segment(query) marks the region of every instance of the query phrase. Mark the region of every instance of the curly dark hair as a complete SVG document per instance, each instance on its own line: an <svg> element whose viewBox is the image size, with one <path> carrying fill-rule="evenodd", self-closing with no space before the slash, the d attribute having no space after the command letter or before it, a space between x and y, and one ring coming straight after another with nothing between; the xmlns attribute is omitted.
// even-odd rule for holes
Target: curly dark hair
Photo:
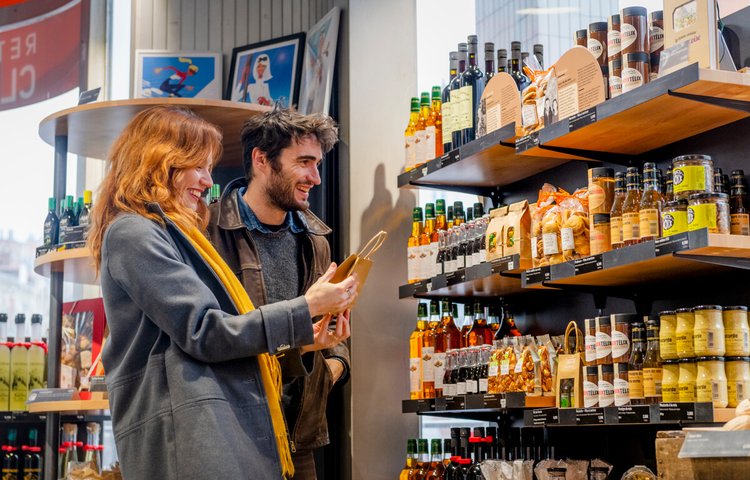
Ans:
<svg viewBox="0 0 750 480"><path fill-rule="evenodd" d="M253 177L252 158L252 150L257 147L265 153L274 171L278 172L281 168L279 160L280 152L291 145L293 140L297 141L307 136L314 136L320 144L324 154L330 151L338 140L338 127L332 118L326 115L320 114L303 115L292 109L276 108L269 112L251 117L244 124L241 133L241 142L243 154L243 164L246 181L250 183Z"/></svg>

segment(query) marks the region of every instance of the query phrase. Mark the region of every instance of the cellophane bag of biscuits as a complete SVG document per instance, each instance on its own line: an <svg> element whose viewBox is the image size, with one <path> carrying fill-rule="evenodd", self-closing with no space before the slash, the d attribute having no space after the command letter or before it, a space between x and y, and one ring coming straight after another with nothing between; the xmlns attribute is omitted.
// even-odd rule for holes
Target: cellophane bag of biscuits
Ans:
<svg viewBox="0 0 750 480"><path fill-rule="evenodd" d="M577 190L571 195L562 197L558 196L557 202L561 210L561 244L563 260L568 261L585 257L590 255L590 231L588 209L588 189L581 188Z"/></svg>
<svg viewBox="0 0 750 480"><path fill-rule="evenodd" d="M499 376L502 357L505 346L505 338L496 343L491 352L488 367L488 393L492 394L495 393L500 393L500 376Z"/></svg>
<svg viewBox="0 0 750 480"><path fill-rule="evenodd" d="M531 249L532 267L538 267L548 265L548 261L545 256L543 228L545 215L555 204L555 198L554 194L557 192L557 188L550 184L545 183L539 191L538 199L531 211ZM548 241L552 240L548 235Z"/></svg>

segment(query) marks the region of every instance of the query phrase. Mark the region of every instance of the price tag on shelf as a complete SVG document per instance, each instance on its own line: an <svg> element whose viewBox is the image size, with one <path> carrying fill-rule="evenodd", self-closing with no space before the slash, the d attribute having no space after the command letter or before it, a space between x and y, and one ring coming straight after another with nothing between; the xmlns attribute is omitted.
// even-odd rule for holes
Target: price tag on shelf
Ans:
<svg viewBox="0 0 750 480"><path fill-rule="evenodd" d="M597 118L597 114L596 107L593 107L586 110L580 112L568 118L569 132L572 132L583 127L587 126L596 122Z"/></svg>
<svg viewBox="0 0 750 480"><path fill-rule="evenodd" d="M552 424L559 424L559 410L555 408L550 408L548 409L534 409L531 411L532 423L533 426L542 426Z"/></svg>
<svg viewBox="0 0 750 480"><path fill-rule="evenodd" d="M576 421L576 425L602 425L605 423L604 410L603 408L591 408L589 409L576 409L575 414Z"/></svg>
<svg viewBox="0 0 750 480"><path fill-rule="evenodd" d="M649 405L634 405L632 406L626 406L616 407L617 409L618 423L623 424L646 424L651 422Z"/></svg>
<svg viewBox="0 0 750 480"><path fill-rule="evenodd" d="M689 236L687 232L661 238L655 240L655 252L656 256L660 256L673 253L679 251L689 249Z"/></svg>
<svg viewBox="0 0 750 480"><path fill-rule="evenodd" d="M574 259L575 275L578 275L598 271L603 269L603 265L602 254L595 255L575 260Z"/></svg>
<svg viewBox="0 0 750 480"><path fill-rule="evenodd" d="M526 136L518 138L515 145L516 149L516 153L522 153L532 148L539 146L539 132L534 132Z"/></svg>

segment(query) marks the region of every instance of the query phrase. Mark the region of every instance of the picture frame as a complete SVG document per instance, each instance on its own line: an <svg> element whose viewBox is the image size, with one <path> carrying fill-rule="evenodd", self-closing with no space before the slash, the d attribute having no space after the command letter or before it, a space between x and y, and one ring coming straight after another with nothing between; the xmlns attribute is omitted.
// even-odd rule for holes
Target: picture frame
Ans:
<svg viewBox="0 0 750 480"><path fill-rule="evenodd" d="M303 52L302 48L305 41L305 32L290 35L234 48L232 52L231 63L224 99L232 101L270 106L275 105L286 107L296 105L299 97L300 81L302 72Z"/></svg>
<svg viewBox="0 0 750 480"><path fill-rule="evenodd" d="M302 89L300 94L298 110L304 114L319 113L328 114L331 100L336 54L339 23L341 8L335 7L308 31L305 50L305 63L303 73Z"/></svg>
<svg viewBox="0 0 750 480"><path fill-rule="evenodd" d="M164 98L177 97L192 98L221 99L222 93L222 54L213 52L202 52L190 51L180 52L161 50L136 50L132 98Z"/></svg>

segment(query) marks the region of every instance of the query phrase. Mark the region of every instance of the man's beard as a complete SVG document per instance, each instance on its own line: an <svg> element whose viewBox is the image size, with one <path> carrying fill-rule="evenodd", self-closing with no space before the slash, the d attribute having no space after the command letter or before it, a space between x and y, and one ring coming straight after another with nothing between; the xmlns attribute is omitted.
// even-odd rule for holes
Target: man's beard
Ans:
<svg viewBox="0 0 750 480"><path fill-rule="evenodd" d="M305 210L309 208L309 201L304 201L300 202L295 198L296 184L291 182L283 176L283 174L272 171L269 178L269 182L266 188L266 196L273 205L284 211L292 211Z"/></svg>

